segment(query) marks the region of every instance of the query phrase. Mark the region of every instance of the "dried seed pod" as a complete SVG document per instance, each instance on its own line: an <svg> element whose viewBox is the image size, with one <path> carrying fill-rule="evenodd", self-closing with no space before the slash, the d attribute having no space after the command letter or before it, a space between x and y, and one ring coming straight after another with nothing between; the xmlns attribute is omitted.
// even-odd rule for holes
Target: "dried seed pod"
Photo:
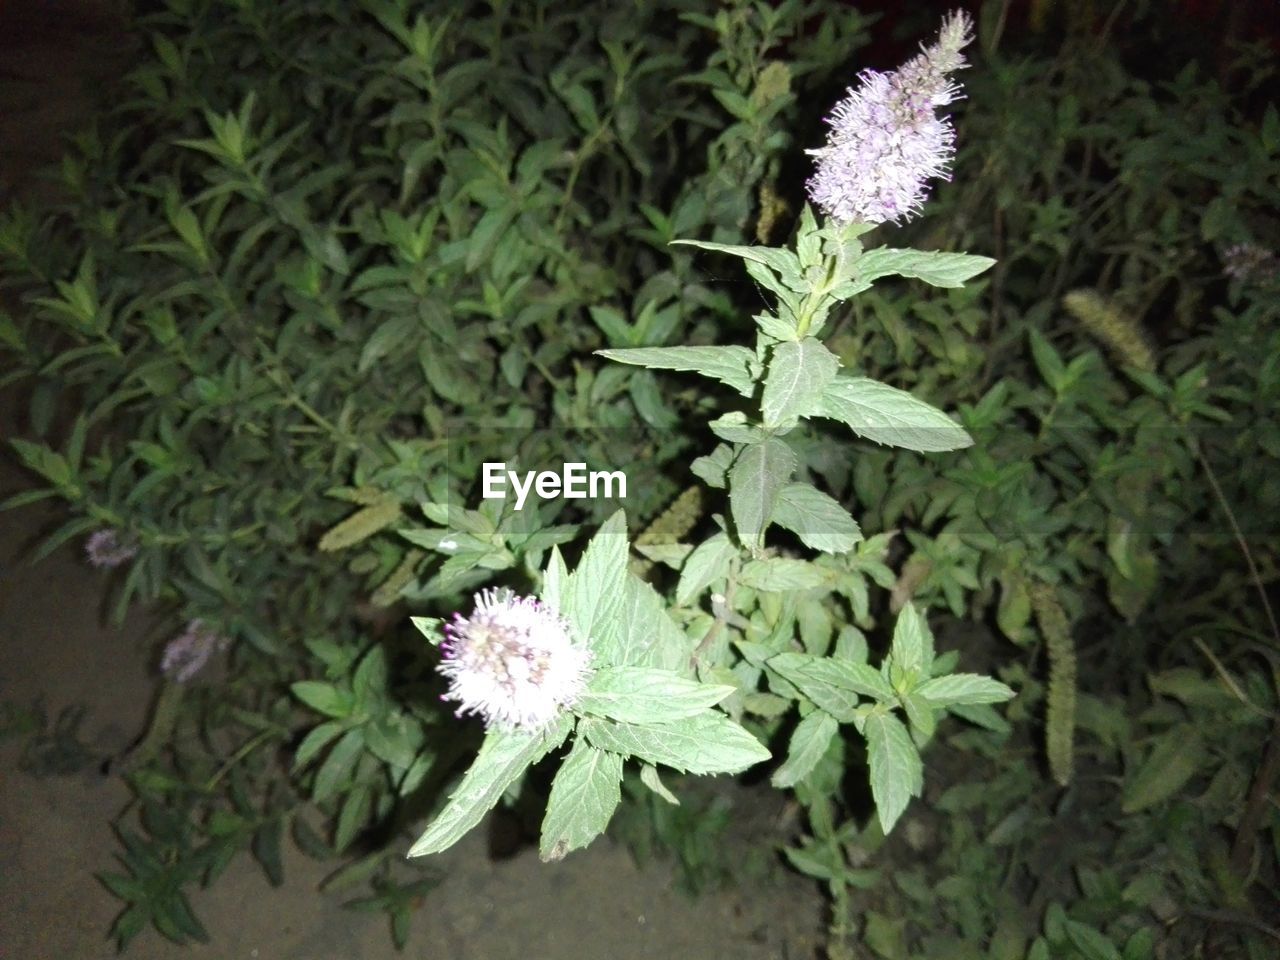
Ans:
<svg viewBox="0 0 1280 960"><path fill-rule="evenodd" d="M1139 321L1096 291L1088 289L1078 289L1065 294L1062 301L1064 307L1088 332L1099 340L1125 363L1140 370L1149 371L1155 369L1155 356Z"/></svg>
<svg viewBox="0 0 1280 960"><path fill-rule="evenodd" d="M1059 785L1067 786L1072 778L1077 676L1076 654L1066 615L1052 586L1041 583L1031 587L1031 599L1038 626L1045 640L1049 666L1046 729L1046 749L1051 774Z"/></svg>

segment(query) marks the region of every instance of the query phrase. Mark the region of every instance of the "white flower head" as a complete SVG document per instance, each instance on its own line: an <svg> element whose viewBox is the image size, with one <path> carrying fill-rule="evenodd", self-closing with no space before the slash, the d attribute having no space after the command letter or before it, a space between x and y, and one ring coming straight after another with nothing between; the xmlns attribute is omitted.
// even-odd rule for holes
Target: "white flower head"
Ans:
<svg viewBox="0 0 1280 960"><path fill-rule="evenodd" d="M467 618L455 613L454 622L445 625L445 639L441 646L444 658L438 670L451 681L446 698L461 703L457 714L474 713L481 715L489 729L539 730L576 702L584 689L592 655L586 647L573 643L568 623L547 605L532 597L520 597L507 590L486 590L475 596L475 609Z"/></svg>
<svg viewBox="0 0 1280 960"><path fill-rule="evenodd" d="M817 169L806 185L811 200L838 224L896 222L917 212L925 199L927 181L936 177L949 179L948 167L954 152L954 131L948 118L938 118L935 111L961 97L960 89L947 75L967 65L960 51L971 41L972 23L967 14L958 11L945 18L937 42L893 72L863 71L858 89L851 88L826 119L830 128L824 148L806 151L817 158Z"/></svg>

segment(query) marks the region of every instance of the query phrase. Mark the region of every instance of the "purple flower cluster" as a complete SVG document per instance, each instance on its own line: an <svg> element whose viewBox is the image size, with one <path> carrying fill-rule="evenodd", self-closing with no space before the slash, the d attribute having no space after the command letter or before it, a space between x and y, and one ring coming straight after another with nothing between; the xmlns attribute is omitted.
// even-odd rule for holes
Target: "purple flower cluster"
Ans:
<svg viewBox="0 0 1280 960"><path fill-rule="evenodd" d="M926 197L926 182L935 177L949 178L948 168L954 152L954 131L948 118L937 118L935 110L961 97L960 89L947 75L967 65L960 52L972 39L972 22L964 12L954 12L944 20L937 42L894 72L865 71L859 75L860 86L837 104L826 120L830 128L824 148L806 151L817 158L817 169L806 185L811 200L839 224L896 222L918 211Z"/></svg>
<svg viewBox="0 0 1280 960"><path fill-rule="evenodd" d="M123 543L113 529L101 529L90 535L85 542L85 552L89 563L94 567L110 569L118 566L133 558L137 552L137 547L131 544Z"/></svg>
<svg viewBox="0 0 1280 960"><path fill-rule="evenodd" d="M167 677L180 683L188 682L205 666L213 654L226 649L230 640L199 618L189 621L183 633L169 641L162 656L161 670Z"/></svg>
<svg viewBox="0 0 1280 960"><path fill-rule="evenodd" d="M1240 243L1227 248L1223 253L1224 271L1231 278L1242 281L1264 284L1280 279L1280 257L1270 250L1251 243Z"/></svg>
<svg viewBox="0 0 1280 960"><path fill-rule="evenodd" d="M446 639L441 646L444 659L438 670L451 681L447 698L460 702L459 713L478 713L489 728L534 730L544 727L578 699L584 689L591 659L590 651L572 641L566 620L536 598L518 596L506 590L486 590L475 596L475 609L469 617L456 616L445 628Z"/></svg>

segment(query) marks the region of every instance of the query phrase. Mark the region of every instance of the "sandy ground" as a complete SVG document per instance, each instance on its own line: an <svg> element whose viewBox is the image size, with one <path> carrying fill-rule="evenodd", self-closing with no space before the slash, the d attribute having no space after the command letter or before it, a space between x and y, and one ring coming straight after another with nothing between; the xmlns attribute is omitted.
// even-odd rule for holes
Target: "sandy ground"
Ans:
<svg viewBox="0 0 1280 960"><path fill-rule="evenodd" d="M274 890L245 854L209 890L196 893L192 903L212 937L210 945L178 948L148 929L129 948L132 958L259 958L269 960L377 960L396 956L440 960L584 960L809 958L816 955L823 908L815 890L805 882L722 891L693 901L675 889L673 870L661 865L639 870L624 849L606 840L555 865L541 865L532 850L497 863L487 858L482 830L440 859L448 879L418 909L408 950L399 955L392 949L386 917L342 909L343 895L321 895L315 888L334 866L311 861L292 848L285 853L286 884ZM80 560L80 544L71 544L34 566L23 559L40 531L58 522L56 507L40 504L0 514L0 960L72 960L112 956L107 930L120 905L93 876L112 869L116 844L109 825L130 799L127 788L87 759L75 772L33 775L18 768L31 733L4 733L5 710L24 710L39 701L51 720L67 707L85 711L79 734L91 757L113 756L140 735L155 685L153 625L144 611L135 611L120 630L104 626L103 602L108 582ZM38 167L57 155L62 137L92 111L91 92L117 73L137 46L100 11L63 0L0 0L0 206L19 192L28 197L46 193ZM0 498L30 482L0 447ZM0 438L12 436L23 415L0 396Z"/></svg>

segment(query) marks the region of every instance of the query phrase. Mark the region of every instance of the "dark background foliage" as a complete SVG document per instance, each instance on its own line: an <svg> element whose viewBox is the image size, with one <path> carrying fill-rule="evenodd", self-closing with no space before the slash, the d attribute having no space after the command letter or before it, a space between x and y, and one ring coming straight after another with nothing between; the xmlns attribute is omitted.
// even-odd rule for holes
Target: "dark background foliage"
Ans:
<svg viewBox="0 0 1280 960"><path fill-rule="evenodd" d="M552 543L574 545L593 517L474 510L478 464L496 449L550 459L567 453L629 472L633 529L644 529L682 491L725 398L683 378L597 363L595 348L733 342L749 330L762 293L723 258L666 246L672 238L783 243L792 231L823 113L864 66L891 68L934 28L937 12L803 3L562 4L232 3L177 0L140 9L143 48L106 114L67 153L55 202L0 214L5 377L30 413L12 447L40 485L12 503L57 497L69 510L45 549L108 526L138 544L139 556L112 580L117 611L139 602L215 624L233 643L217 684L162 685L149 732L119 766L138 796L122 827L124 871L104 879L125 904L114 933L123 944L148 923L179 942L202 932L183 895L247 848L275 878L283 842L335 860L345 882L370 882L404 938L416 872L398 863L405 835L434 806L473 744L437 708L432 655L404 625L407 613L445 614L483 582L530 584ZM932 787L888 842L869 819L858 755L832 757L825 774L800 786L786 862L832 894L831 955L1027 957L1267 956L1280 831L1274 806L1277 635L1265 603L1276 582L1276 260L1230 272L1232 247L1276 250L1280 124L1274 102L1274 38L1260 5L1095 4L984 4L958 119L960 155L924 216L880 241L996 256L996 269L961 291L883 284L852 302L829 340L848 365L952 410L977 440L970 452L924 458L814 432L806 462L884 549L867 557L868 591L811 613L815 633L855 626L881 645L892 611L915 599L968 666L995 671L1021 694L1001 716L941 729L928 756ZM723 819L712 802L678 817L640 791L617 831L639 851L674 850L694 886L731 874L711 852ZM668 539L697 543L713 505ZM785 743L786 728L761 712L758 730Z"/></svg>

